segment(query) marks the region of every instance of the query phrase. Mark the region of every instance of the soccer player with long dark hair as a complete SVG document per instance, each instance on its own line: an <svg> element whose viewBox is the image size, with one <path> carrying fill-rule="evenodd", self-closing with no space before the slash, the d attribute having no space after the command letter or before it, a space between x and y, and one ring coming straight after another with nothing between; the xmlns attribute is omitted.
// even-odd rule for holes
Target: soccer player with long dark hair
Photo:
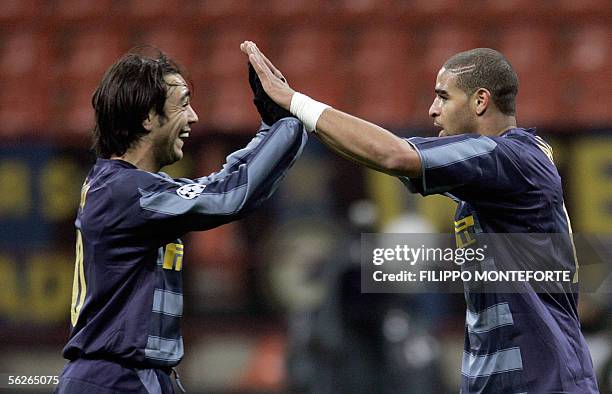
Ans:
<svg viewBox="0 0 612 394"><path fill-rule="evenodd" d="M161 53L151 57L138 53L129 53L120 59L106 72L92 99L96 119L94 145L98 158L83 184L76 222L76 259L71 311L71 334L62 354L69 360L61 376L57 393L174 393L170 372L183 358L184 352L180 326L183 309L182 271L183 265L183 244L180 237L189 231L210 229L241 218L271 196L304 147L308 136L300 122L268 99L252 73L250 81L255 93L255 103L264 121L259 131L246 147L231 154L218 172L196 179L173 179L159 170L183 158L183 146L193 132L192 126L199 120L190 100L190 89L177 65Z"/></svg>

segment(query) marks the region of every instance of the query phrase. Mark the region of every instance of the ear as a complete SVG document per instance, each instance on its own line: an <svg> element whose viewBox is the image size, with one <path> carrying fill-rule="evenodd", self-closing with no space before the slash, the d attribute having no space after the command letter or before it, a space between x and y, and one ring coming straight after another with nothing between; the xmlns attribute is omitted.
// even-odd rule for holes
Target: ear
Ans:
<svg viewBox="0 0 612 394"><path fill-rule="evenodd" d="M154 109L151 109L148 114L146 118L143 120L142 125L145 130L150 131L152 130L154 120L157 115Z"/></svg>
<svg viewBox="0 0 612 394"><path fill-rule="evenodd" d="M474 94L475 111L478 116L482 116L487 110L491 103L491 92L484 88L479 88Z"/></svg>

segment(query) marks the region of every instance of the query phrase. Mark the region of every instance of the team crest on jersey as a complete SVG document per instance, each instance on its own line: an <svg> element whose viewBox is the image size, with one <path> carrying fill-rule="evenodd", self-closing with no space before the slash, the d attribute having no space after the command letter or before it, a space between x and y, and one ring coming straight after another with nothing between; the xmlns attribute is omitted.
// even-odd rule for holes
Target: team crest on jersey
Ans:
<svg viewBox="0 0 612 394"><path fill-rule="evenodd" d="M182 186L176 190L176 193L181 197L185 199L192 199L199 196L202 193L206 186L205 185L197 184L190 184Z"/></svg>

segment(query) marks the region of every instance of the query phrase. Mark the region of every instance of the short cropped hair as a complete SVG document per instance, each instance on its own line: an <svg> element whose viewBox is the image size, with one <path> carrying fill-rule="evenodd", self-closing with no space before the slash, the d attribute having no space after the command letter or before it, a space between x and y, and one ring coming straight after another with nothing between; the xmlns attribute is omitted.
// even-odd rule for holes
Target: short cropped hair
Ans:
<svg viewBox="0 0 612 394"><path fill-rule="evenodd" d="M95 113L95 122L93 147L98 157L109 158L113 155L121 156L148 131L141 125L152 109L163 118L165 117L164 108L167 92L167 86L163 76L170 74L182 74L179 66L158 49L153 48L155 53L152 57L143 53L151 48L139 48L131 51L123 56L107 70L102 80L96 89L92 98L92 103Z"/></svg>
<svg viewBox="0 0 612 394"><path fill-rule="evenodd" d="M444 68L457 76L457 86L461 89L469 96L480 88L485 88L491 92L493 102L503 114L510 115L516 115L515 102L519 84L518 77L516 73L506 58L499 52L495 50L487 48L478 48L462 52L456 54L446 61Z"/></svg>

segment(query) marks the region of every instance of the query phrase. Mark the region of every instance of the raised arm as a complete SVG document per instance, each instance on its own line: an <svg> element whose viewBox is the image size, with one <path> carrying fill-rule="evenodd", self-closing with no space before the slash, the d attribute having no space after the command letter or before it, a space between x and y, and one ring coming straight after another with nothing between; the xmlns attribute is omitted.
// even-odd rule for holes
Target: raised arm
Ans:
<svg viewBox="0 0 612 394"><path fill-rule="evenodd" d="M383 128L371 123L315 101L294 91L287 83L281 72L269 61L253 42L247 41L241 44L241 50L249 56L249 60L261 81L263 88L272 100L304 121L306 128L310 131L316 130L316 136L325 144L340 155L358 163L378 171L398 176L420 177L422 172L420 158L418 154L409 143Z"/></svg>
<svg viewBox="0 0 612 394"><path fill-rule="evenodd" d="M307 135L303 128L302 123L293 118L287 118L278 121L268 128L262 129L246 147L230 155L222 170L209 176L195 179L173 179L164 175L135 172L135 179L121 183L115 191L115 195L132 195L135 183L139 194L137 216L128 211L122 212L130 217L122 222L132 227L137 227L146 231L155 231L164 235L166 239L174 239L189 231L210 229L241 218L264 202L278 187L280 182L301 153L307 140Z"/></svg>

